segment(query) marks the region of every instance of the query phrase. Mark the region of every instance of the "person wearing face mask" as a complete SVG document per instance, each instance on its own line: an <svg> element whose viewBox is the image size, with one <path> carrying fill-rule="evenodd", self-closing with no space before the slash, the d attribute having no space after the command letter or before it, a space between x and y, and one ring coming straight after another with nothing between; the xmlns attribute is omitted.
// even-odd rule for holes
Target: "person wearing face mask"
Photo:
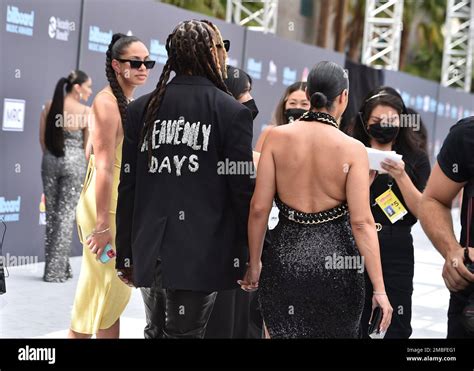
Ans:
<svg viewBox="0 0 474 371"><path fill-rule="evenodd" d="M306 112L310 107L310 103L305 92L307 84L308 83L301 81L294 83L287 88L276 108L275 111L272 124L266 127L262 132L256 144L255 149L259 153L261 152L265 139L270 129L275 126L279 126L294 122Z"/></svg>
<svg viewBox="0 0 474 371"><path fill-rule="evenodd" d="M388 297L394 309L392 323L384 338L409 338L412 332L411 321L414 263L413 239L411 233L411 227L417 222L419 205L423 190L430 174L430 163L427 153L419 145L416 131L419 127L410 127L405 124L412 122L401 97L392 87L378 87L367 96L354 123L351 135L362 142L365 146L384 151L395 151L403 156L399 163L386 159L382 164L385 173L377 175L370 188L370 199L372 212L377 225L384 280ZM368 337L367 331L371 312L371 298L367 296L361 322L363 337ZM393 207L383 201L388 195L397 197L390 199L400 203L403 208L401 212L396 213ZM366 290L372 289L368 279Z"/></svg>
<svg viewBox="0 0 474 371"><path fill-rule="evenodd" d="M263 320L258 305L257 292L246 292L237 287L237 289L221 291L217 294L213 309L206 330L205 338L262 338L263 328ZM254 120L259 112L256 104L251 94L252 84L252 79L246 72L238 68L231 66L227 66L227 77L224 81L229 91L235 99L244 105L251 111ZM256 169L258 163L259 153L253 151L253 161Z"/></svg>

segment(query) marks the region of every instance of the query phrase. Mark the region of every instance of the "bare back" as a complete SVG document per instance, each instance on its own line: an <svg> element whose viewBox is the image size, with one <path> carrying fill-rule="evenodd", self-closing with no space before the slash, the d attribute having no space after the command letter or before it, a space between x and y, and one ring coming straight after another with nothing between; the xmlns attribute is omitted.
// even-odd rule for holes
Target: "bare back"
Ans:
<svg viewBox="0 0 474 371"><path fill-rule="evenodd" d="M332 126L318 122L309 122L297 121L291 124L275 128L274 143L272 150L275 167L275 175L277 192L282 201L297 210L305 212L318 212L332 208L346 201L346 183L349 170L354 158L353 154L354 140Z"/></svg>

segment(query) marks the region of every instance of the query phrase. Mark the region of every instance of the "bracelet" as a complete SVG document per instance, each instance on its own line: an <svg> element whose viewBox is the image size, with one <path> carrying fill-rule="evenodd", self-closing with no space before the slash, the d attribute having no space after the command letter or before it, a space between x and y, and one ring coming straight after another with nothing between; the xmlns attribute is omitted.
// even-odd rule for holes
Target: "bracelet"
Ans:
<svg viewBox="0 0 474 371"><path fill-rule="evenodd" d="M387 295L386 292L378 292L374 291L373 294L374 295L382 295L380 296L385 295L386 296Z"/></svg>
<svg viewBox="0 0 474 371"><path fill-rule="evenodd" d="M104 233L110 230L110 227L105 228L104 230L98 231L93 230L91 234L93 235L100 234Z"/></svg>

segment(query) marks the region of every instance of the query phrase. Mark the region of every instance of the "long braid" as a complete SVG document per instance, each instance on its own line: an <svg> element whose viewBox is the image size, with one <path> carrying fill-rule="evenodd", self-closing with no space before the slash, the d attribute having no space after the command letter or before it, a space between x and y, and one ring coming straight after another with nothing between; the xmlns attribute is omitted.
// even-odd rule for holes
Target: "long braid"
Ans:
<svg viewBox="0 0 474 371"><path fill-rule="evenodd" d="M145 117L145 124L142 129L141 136L141 140L139 146L141 147L145 141L147 141L148 147L148 164L150 167L152 152L151 134L157 114L163 98L167 82L168 82L172 70L173 70L172 66L174 61L173 57L169 57L163 69L155 89L151 94L151 98L148 104ZM170 45L173 34L170 34L166 41L166 48L168 52L170 56Z"/></svg>
<svg viewBox="0 0 474 371"><path fill-rule="evenodd" d="M131 43L140 41L138 38L120 33L113 34L113 36L106 53L106 61L105 68L106 76L112 91L117 100L117 101L122 123L122 127L126 122L126 118L128 101L118 81L116 73L112 66L112 60L119 58L124 51Z"/></svg>
<svg viewBox="0 0 474 371"><path fill-rule="evenodd" d="M212 37L214 32L213 27L201 21L192 20L179 23L173 31L168 37L166 43L166 48L168 55L168 59L163 69L162 73L154 91L151 93L151 97L146 110L145 121L141 134L140 148L146 141L148 156L148 165L150 168L152 156L152 133L159 110L162 103L167 84L172 70L178 75L183 74L187 74L203 76L207 78L218 88L226 93L230 94L224 82L220 69L221 67L216 57L211 50L215 51L216 47Z"/></svg>
<svg viewBox="0 0 474 371"><path fill-rule="evenodd" d="M156 88L153 92L146 113L145 124L142 130L142 138L140 143L140 147L142 146L144 141L147 141L148 147L148 164L151 165L152 147L152 143L151 132L153 128L158 111L163 99L166 88L166 84L170 76L172 70L168 61L164 67L163 71L161 75Z"/></svg>

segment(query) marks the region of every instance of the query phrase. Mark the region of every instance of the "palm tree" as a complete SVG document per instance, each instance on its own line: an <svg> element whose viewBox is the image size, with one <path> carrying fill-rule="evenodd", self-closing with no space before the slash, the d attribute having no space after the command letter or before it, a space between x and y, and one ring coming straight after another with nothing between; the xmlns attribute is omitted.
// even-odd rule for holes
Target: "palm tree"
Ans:
<svg viewBox="0 0 474 371"><path fill-rule="evenodd" d="M336 37L335 42L335 50L343 53L345 52L346 42L346 24L348 13L348 0L337 0L337 7L335 8L336 14L334 29Z"/></svg>
<svg viewBox="0 0 474 371"><path fill-rule="evenodd" d="M404 65L403 70L415 75L436 81L440 81L444 43L444 38L440 28L445 22L446 14L447 0L432 0L428 1L422 1L417 12L424 18L417 26L417 40L415 44L411 46L409 50L414 55L408 55L407 60Z"/></svg>
<svg viewBox="0 0 474 371"><path fill-rule="evenodd" d="M351 21L347 24L347 29L349 48L347 55L348 58L353 61L358 62L360 61L361 49L361 45L363 38L365 15L365 0L351 0L349 4L349 13L351 16Z"/></svg>
<svg viewBox="0 0 474 371"><path fill-rule="evenodd" d="M333 4L333 0L320 0L319 16L319 20L317 23L317 36L316 45L323 48L327 48L328 39L329 23L329 19L331 12L331 5Z"/></svg>
<svg viewBox="0 0 474 371"><path fill-rule="evenodd" d="M226 12L225 13L226 6L225 8L226 0L161 0L161 2L165 3L196 12L222 19L224 19Z"/></svg>

